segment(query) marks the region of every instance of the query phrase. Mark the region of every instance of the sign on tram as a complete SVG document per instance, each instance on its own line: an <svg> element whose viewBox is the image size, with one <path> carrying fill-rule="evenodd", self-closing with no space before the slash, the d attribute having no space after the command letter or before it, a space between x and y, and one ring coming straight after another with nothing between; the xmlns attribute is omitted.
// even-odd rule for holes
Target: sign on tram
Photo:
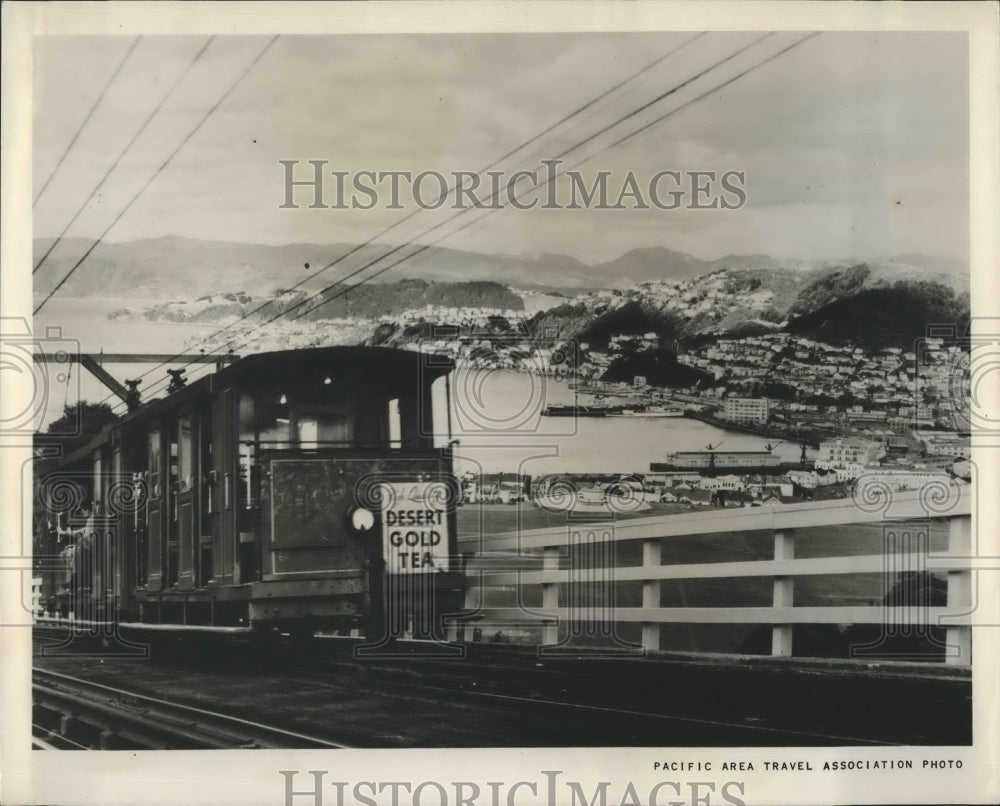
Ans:
<svg viewBox="0 0 1000 806"><path fill-rule="evenodd" d="M405 483L386 483L383 512L383 548L387 573L394 574L431 573L448 570L448 553L449 539L447 509L448 495L443 493L442 482L409 482Z"/></svg>

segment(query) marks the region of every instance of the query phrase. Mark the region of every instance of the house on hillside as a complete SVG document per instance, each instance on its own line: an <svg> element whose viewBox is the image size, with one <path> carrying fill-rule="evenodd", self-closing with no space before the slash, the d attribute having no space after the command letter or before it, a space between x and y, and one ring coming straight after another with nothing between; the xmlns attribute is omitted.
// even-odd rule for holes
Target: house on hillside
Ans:
<svg viewBox="0 0 1000 806"><path fill-rule="evenodd" d="M726 508L736 508L750 506L754 500L754 496L748 492L736 490L731 492L723 492L720 497L719 503Z"/></svg>
<svg viewBox="0 0 1000 806"><path fill-rule="evenodd" d="M724 490L728 491L745 490L746 486L741 477L733 474L728 474L719 476L702 478L697 485L700 489L713 491Z"/></svg>
<svg viewBox="0 0 1000 806"><path fill-rule="evenodd" d="M710 490L692 489L680 495L679 501L693 506L709 506L713 504L713 494Z"/></svg>

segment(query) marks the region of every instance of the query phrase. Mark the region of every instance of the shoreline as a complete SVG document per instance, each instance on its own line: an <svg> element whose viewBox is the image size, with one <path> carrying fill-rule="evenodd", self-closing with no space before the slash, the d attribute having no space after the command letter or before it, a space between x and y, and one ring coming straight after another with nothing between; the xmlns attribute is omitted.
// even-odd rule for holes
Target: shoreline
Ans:
<svg viewBox="0 0 1000 806"><path fill-rule="evenodd" d="M725 430L748 434L769 439L777 439L787 442L806 443L808 447L816 448L823 439L830 438L833 434L825 434L815 431L810 431L790 433L776 429L735 423L691 410L685 410L684 418L699 421Z"/></svg>

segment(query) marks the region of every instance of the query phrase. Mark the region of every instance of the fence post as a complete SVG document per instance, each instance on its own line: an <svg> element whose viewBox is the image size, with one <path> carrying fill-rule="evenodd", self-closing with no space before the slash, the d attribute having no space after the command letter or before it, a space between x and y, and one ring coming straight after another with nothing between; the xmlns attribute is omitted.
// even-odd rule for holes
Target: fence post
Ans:
<svg viewBox="0 0 1000 806"><path fill-rule="evenodd" d="M467 584L465 592L464 608L466 612L474 611L483 600L484 592L483 574L481 571L472 575L466 569L466 578ZM464 642L470 643L474 641L476 625L470 618L464 622L463 631ZM454 626L457 638L458 619L454 619L449 624L449 635L448 640L455 640L450 637L452 626ZM479 581L479 585L475 586L467 583L474 576Z"/></svg>
<svg viewBox="0 0 1000 806"><path fill-rule="evenodd" d="M971 625L956 625L946 628L946 663L954 665L971 665L971 648L972 632ZM970 609L972 589L970 569L948 571L947 578L947 606L950 611L964 612ZM956 516L949 519L949 555L968 559L971 555L971 516Z"/></svg>
<svg viewBox="0 0 1000 806"><path fill-rule="evenodd" d="M657 651L660 647L660 624L656 622L642 622L641 637L643 651ZM659 580L644 580L642 590L642 608L647 609L655 609L660 607L661 586ZM659 539L643 540L643 569L659 567L661 562L661 543Z"/></svg>
<svg viewBox="0 0 1000 806"><path fill-rule="evenodd" d="M542 583L542 608L547 609L559 607L559 583ZM559 570L559 564L561 552L559 546L555 547L545 547L543 555L543 570L548 571ZM542 629L542 644L547 645L554 645L558 643L558 617L545 622Z"/></svg>
<svg viewBox="0 0 1000 806"><path fill-rule="evenodd" d="M791 624L774 624L772 628L772 656L790 657L793 652L793 628ZM790 576L775 576L773 583L773 604L774 608L783 607L791 607L794 603L794 578ZM774 560L789 560L794 558L794 532L790 530L774 530Z"/></svg>

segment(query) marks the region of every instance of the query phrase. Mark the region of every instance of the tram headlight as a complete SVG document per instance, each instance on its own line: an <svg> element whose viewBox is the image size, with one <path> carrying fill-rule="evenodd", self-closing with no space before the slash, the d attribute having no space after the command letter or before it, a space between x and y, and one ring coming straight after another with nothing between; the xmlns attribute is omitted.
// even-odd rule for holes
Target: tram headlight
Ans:
<svg viewBox="0 0 1000 806"><path fill-rule="evenodd" d="M356 534L366 534L370 532L374 529L376 522L375 514L371 510L361 507L352 507L347 514L347 520L350 527Z"/></svg>

